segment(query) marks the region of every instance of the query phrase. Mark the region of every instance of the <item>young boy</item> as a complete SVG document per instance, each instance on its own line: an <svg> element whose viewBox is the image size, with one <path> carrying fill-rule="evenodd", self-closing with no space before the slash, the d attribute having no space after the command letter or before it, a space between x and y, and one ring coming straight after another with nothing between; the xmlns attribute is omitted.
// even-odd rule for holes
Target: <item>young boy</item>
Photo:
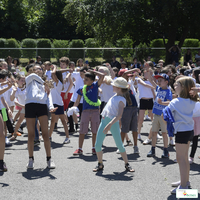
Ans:
<svg viewBox="0 0 200 200"><path fill-rule="evenodd" d="M45 67L45 71L46 69L45 73L45 77L46 76L48 81L52 79L51 74L52 71L51 70L52 63L48 61L47 61L44 63Z"/></svg>
<svg viewBox="0 0 200 200"><path fill-rule="evenodd" d="M87 71L90 71L85 73L84 84L86 84L77 91L78 95L76 102L74 103L74 107L76 107L79 105L82 95L83 97L83 109L80 124L79 145L79 149L78 149L72 154L74 155L78 155L83 153L83 152L82 148L85 136L88 132L89 121L91 123L92 139L92 155L96 155L95 147L96 135L100 122L99 104L100 105L98 98L98 88L102 83L104 78L104 74L96 71L89 70ZM97 82L93 82L95 81L95 74L98 75L99 79Z"/></svg>
<svg viewBox="0 0 200 200"><path fill-rule="evenodd" d="M152 124L152 147L150 151L147 155L147 157L151 157L155 156L155 149L157 137L157 134L159 130L159 128L161 128L163 139L164 144L164 148L162 156L162 158L169 158L169 154L167 149L168 145L167 126L167 125L163 118L162 114L162 110L169 104L172 99L172 93L170 89L168 87L169 80L169 76L166 74L162 74L154 76L158 81L158 85L153 81L153 77L148 72L148 78L151 83L156 89L157 93L156 98L154 102L153 111L154 116Z"/></svg>

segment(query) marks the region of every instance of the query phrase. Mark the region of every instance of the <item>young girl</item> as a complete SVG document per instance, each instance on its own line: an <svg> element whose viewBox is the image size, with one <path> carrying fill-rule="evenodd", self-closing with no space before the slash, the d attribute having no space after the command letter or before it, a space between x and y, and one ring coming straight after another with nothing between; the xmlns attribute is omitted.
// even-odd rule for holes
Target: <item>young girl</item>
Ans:
<svg viewBox="0 0 200 200"><path fill-rule="evenodd" d="M5 143L5 137L4 128L4 124L1 114L0 115L0 172L6 172L7 170L6 163L5 165L4 159ZM2 89L0 89L0 99L1 99L2 96L1 95L6 91L11 88L12 84L10 83L7 84L8 86ZM0 100L0 111L1 109L2 111L3 106Z"/></svg>
<svg viewBox="0 0 200 200"><path fill-rule="evenodd" d="M188 152L190 144L190 142L194 134L194 122L192 118L193 114L193 110L194 110L197 99L197 95L192 95L190 92L191 88L195 86L194 81L189 77L184 77L180 78L175 82L174 87L175 91L178 96L178 98L172 100L169 104L165 109L168 109L172 115L174 119L175 147L176 145L176 155L177 161L179 165L180 177L181 180L175 183L172 183L172 186L179 186L170 192L173 194L176 194L176 190L179 189L188 189L189 184L190 186L189 179L189 173L190 167L188 159ZM188 109L183 109L183 107L187 108Z"/></svg>
<svg viewBox="0 0 200 200"><path fill-rule="evenodd" d="M60 71L56 71L56 67L54 64L53 69L53 70L51 74L54 82L54 87L55 88L51 89L51 93L54 106L58 108L55 113L51 113L51 123L49 133L50 139L52 135L54 129L55 123L58 119L56 118L59 117L60 118L65 130L66 137L64 141L65 144L70 143L68 128L67 123L65 119L64 110L64 106L61 95L61 92L63 88L63 81L62 72Z"/></svg>
<svg viewBox="0 0 200 200"><path fill-rule="evenodd" d="M26 94L25 83L25 77L20 75L18 75L17 78L18 88L14 87L10 97L11 102L12 101L14 101L14 98L15 100L15 101L16 106L23 108L21 109L19 119L15 127L13 136L10 139L10 141L14 141L15 140L17 136L17 132L20 127L21 124L25 117L24 118L25 114L25 98ZM15 96L16 98L16 100L15 98Z"/></svg>
<svg viewBox="0 0 200 200"><path fill-rule="evenodd" d="M51 101L49 99L51 95L49 93L44 85L44 82L41 77L43 76L43 72L41 66L36 64L31 69L30 67L29 71L34 71L30 75L26 77L25 82L26 80L26 87L25 108L25 115L27 124L28 134L28 143L29 161L27 165L27 168L33 168L34 166L34 160L33 153L34 147L35 127L36 117L37 117L40 123L45 148L47 157L47 167L51 169L55 168L55 164L51 158L51 150L49 137L48 130L48 117L47 104L50 104ZM55 112L54 106L50 105L50 112ZM46 92L47 90L48 94Z"/></svg>
<svg viewBox="0 0 200 200"><path fill-rule="evenodd" d="M112 82L113 87L113 91L117 94L112 97L111 97L103 110L104 111L100 114L102 115L102 120L100 125L98 129L95 147L98 160L98 166L92 171L96 172L100 170L103 170L104 167L102 157L103 157L103 153L101 149L103 142L108 131L110 130L114 138L116 144L118 148L125 163L125 169L131 172L134 172L135 170L131 168L130 164L129 166L127 155L124 146L122 142L120 133L119 120L121 119L124 108L126 105L126 99L129 104L131 104L131 100L129 95L124 98L124 94L128 92L128 87L129 87L127 82L124 78L120 77L116 79L115 79L113 83Z"/></svg>

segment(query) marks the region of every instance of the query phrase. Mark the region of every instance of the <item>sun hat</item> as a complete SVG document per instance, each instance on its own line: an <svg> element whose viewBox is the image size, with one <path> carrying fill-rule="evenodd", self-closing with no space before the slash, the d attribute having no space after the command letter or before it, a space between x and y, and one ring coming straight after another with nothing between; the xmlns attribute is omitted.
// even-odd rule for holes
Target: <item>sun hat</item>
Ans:
<svg viewBox="0 0 200 200"><path fill-rule="evenodd" d="M159 74L161 75L157 75L153 76L157 79L160 78L166 79L165 80L169 81L169 76L166 74Z"/></svg>
<svg viewBox="0 0 200 200"><path fill-rule="evenodd" d="M128 83L127 83L126 79L123 78L123 77L119 77L115 79L111 84L113 86L120 88L124 88L125 89L129 87Z"/></svg>

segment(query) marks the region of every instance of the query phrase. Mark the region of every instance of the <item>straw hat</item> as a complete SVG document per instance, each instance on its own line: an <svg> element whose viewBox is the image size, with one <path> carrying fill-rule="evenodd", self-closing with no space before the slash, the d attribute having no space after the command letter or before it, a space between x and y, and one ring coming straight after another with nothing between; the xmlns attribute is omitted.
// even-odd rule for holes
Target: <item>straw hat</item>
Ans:
<svg viewBox="0 0 200 200"><path fill-rule="evenodd" d="M124 88L125 89L129 87L128 83L127 83L126 79L123 78L123 77L119 77L115 79L111 84L113 86L120 88Z"/></svg>

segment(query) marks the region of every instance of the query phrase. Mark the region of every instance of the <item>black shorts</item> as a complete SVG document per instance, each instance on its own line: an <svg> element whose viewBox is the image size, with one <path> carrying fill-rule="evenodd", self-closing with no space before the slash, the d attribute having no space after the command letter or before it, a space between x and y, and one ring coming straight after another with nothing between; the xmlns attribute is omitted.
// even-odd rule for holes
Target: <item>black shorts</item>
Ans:
<svg viewBox="0 0 200 200"><path fill-rule="evenodd" d="M140 110L152 110L153 108L153 98L151 99L140 99Z"/></svg>
<svg viewBox="0 0 200 200"><path fill-rule="evenodd" d="M191 131L187 131L177 132L175 135L175 143L183 144L187 144L189 142L187 141L192 141L193 140L194 132L192 129Z"/></svg>
<svg viewBox="0 0 200 200"><path fill-rule="evenodd" d="M32 103L27 103L29 104L25 104L25 118L34 118L39 117L45 115L49 116L48 115L48 111L47 106L46 104Z"/></svg>
<svg viewBox="0 0 200 200"><path fill-rule="evenodd" d="M64 114L64 105L62 106L55 104L53 104L55 109L57 106L58 109L53 113L56 115L60 115Z"/></svg>

